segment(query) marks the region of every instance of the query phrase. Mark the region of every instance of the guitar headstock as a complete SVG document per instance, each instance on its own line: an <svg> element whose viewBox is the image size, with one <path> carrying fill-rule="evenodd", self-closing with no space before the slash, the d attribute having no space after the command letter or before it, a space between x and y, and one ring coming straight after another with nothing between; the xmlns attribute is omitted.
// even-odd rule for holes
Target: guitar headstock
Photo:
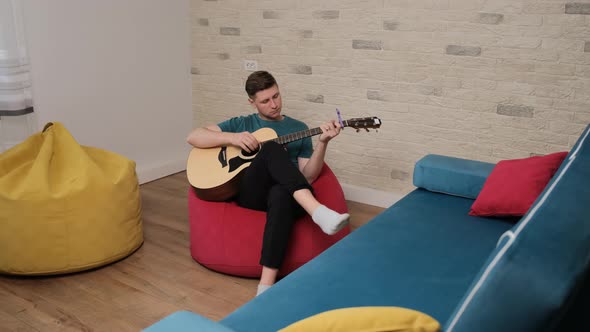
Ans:
<svg viewBox="0 0 590 332"><path fill-rule="evenodd" d="M344 121L345 126L354 128L357 132L361 129L365 129L365 130L369 131L369 129L377 129L381 127L382 121L377 117L366 117L364 118L354 118Z"/></svg>

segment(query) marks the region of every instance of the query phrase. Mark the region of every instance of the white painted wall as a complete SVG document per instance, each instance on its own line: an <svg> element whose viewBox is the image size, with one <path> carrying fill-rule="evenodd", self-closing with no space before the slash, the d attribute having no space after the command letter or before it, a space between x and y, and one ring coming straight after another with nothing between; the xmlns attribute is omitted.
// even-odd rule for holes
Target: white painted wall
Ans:
<svg viewBox="0 0 590 332"><path fill-rule="evenodd" d="M141 183L184 170L189 149L184 139L192 127L190 60L190 11L189 0L172 1L160 0L43 1L25 0L25 26L31 59L34 102L39 128L49 121L61 121L80 144L98 147L119 153L137 162L137 172Z"/></svg>

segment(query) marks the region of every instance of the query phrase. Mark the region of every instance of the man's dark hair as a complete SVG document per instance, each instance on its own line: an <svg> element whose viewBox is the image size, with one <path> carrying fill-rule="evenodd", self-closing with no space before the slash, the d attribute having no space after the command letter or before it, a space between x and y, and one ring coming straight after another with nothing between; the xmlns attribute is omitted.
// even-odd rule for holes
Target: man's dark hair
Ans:
<svg viewBox="0 0 590 332"><path fill-rule="evenodd" d="M256 71L251 74L248 77L245 84L245 89L248 95L252 99L254 99L257 92L268 89L277 84L275 79L269 72L265 71Z"/></svg>

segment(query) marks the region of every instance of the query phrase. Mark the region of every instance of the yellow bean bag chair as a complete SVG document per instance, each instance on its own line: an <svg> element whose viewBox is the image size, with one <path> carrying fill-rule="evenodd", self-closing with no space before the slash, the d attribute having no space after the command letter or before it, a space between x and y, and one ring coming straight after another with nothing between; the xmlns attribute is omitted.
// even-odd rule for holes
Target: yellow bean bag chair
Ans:
<svg viewBox="0 0 590 332"><path fill-rule="evenodd" d="M57 122L46 125L43 132L33 135L25 141L0 155L0 273L18 275L45 275L75 272L98 267L123 258L135 251L144 242L141 218L141 200L134 162L112 152L79 145L62 124Z"/></svg>

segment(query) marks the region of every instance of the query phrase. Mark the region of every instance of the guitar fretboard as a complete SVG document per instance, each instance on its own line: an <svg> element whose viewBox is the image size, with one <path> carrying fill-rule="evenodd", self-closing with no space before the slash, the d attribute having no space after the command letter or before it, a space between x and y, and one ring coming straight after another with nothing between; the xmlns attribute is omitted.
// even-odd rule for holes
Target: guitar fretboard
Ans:
<svg viewBox="0 0 590 332"><path fill-rule="evenodd" d="M322 132L321 128L317 127L316 128L300 131L282 136L276 138L264 142L273 141L282 145L309 137L321 134ZM343 120L344 127L348 127L348 120Z"/></svg>

